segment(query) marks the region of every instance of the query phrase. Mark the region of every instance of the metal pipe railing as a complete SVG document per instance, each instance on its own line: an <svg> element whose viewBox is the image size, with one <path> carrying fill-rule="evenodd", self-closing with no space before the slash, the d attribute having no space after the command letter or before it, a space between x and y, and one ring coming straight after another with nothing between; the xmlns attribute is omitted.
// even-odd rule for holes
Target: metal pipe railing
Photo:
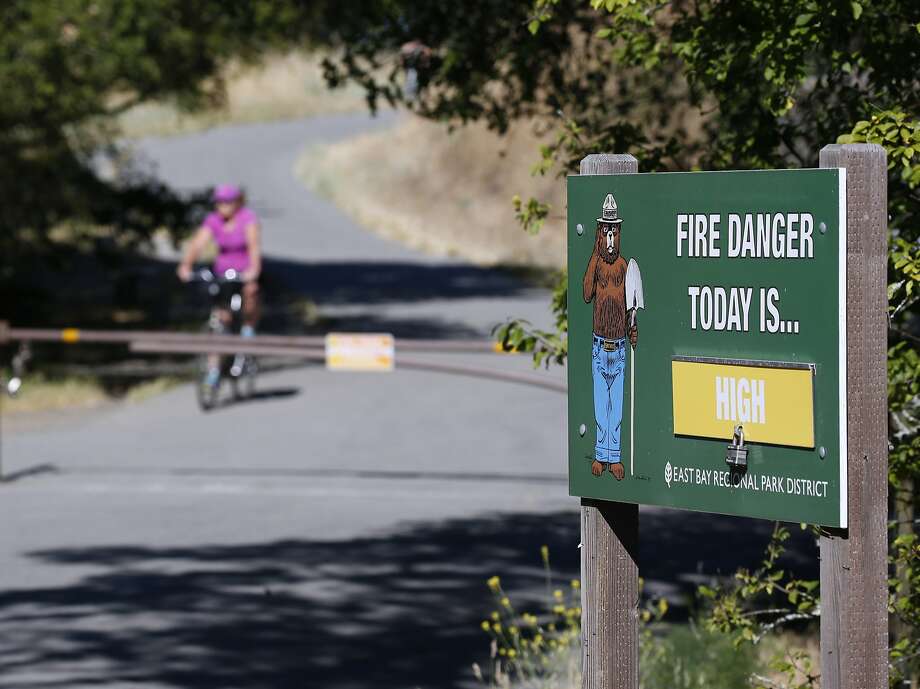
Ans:
<svg viewBox="0 0 920 689"><path fill-rule="evenodd" d="M283 356L312 361L325 361L325 351L317 348L305 348L301 349L252 344L238 341L232 345L222 343L218 345L187 343L176 343L149 341L139 341L130 344L131 351L142 353L245 354L256 356ZM530 385L560 392L566 392L567 388L564 384L533 374L511 372L494 369L463 365L442 363L407 357L397 354L395 360L395 367L399 369L410 369L457 375L462 375Z"/></svg>
<svg viewBox="0 0 920 689"><path fill-rule="evenodd" d="M0 322L0 345L9 341L26 342L53 342L74 343L125 344L141 341L204 343L215 345L237 343L241 340L240 335L205 333L187 333L167 331L125 330L108 330L65 328L61 329L12 327ZM416 352L505 353L497 343L480 340L448 340L397 338L395 342L398 349ZM256 335L248 339L261 345L277 347L324 347L325 336Z"/></svg>
<svg viewBox="0 0 920 689"><path fill-rule="evenodd" d="M0 321L0 344L11 342L51 342L97 344L124 344L133 352L149 354L247 354L255 356L287 357L301 360L325 361L324 336L260 335L244 338L238 335L203 333L181 333L162 331L103 330L67 328L61 329L17 328ZM398 338L395 342L395 364L397 368L476 377L505 382L524 384L566 393L566 384L531 373L519 373L467 365L436 362L404 356L403 352L459 353L482 353L503 351L492 342L476 340L453 340L447 341Z"/></svg>

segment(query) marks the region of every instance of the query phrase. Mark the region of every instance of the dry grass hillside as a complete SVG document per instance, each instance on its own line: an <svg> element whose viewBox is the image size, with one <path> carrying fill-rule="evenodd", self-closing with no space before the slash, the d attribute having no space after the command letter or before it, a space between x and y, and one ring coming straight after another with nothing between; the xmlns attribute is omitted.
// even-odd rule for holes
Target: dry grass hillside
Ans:
<svg viewBox="0 0 920 689"><path fill-rule="evenodd" d="M329 198L368 229L432 254L461 256L483 266L500 264L560 268L564 261L564 181L551 177L533 177L529 172L539 156L540 140L526 123L518 124L503 138L476 124L449 131L445 125L406 115L395 128L308 150L298 163L298 173L308 186ZM522 230L514 216L512 196L547 198L552 205L551 216L540 233L533 237Z"/></svg>
<svg viewBox="0 0 920 689"><path fill-rule="evenodd" d="M127 111L119 120L123 133L129 137L183 133L197 131L222 124L276 120L358 110L365 107L363 89L354 85L333 91L329 90L322 76L321 64L323 54L295 52L286 54L269 56L256 65L230 64L221 76L225 84L226 98L220 106L193 113L182 112L174 105L168 102L144 104Z"/></svg>

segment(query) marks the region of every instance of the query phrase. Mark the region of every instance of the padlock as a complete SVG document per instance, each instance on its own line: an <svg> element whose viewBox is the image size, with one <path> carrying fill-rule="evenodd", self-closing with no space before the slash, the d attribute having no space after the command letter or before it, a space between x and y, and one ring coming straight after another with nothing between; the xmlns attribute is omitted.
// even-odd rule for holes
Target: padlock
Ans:
<svg viewBox="0 0 920 689"><path fill-rule="evenodd" d="M744 437L742 425L738 425L735 429L732 441L727 447L725 461L732 469L743 470L747 468L747 458L748 450L744 445Z"/></svg>

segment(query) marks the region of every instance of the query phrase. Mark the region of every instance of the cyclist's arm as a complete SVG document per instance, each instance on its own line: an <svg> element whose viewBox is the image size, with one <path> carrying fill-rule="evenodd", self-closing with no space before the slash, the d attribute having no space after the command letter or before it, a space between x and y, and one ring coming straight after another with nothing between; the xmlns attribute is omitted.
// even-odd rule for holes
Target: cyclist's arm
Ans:
<svg viewBox="0 0 920 689"><path fill-rule="evenodd" d="M250 267L246 274L247 279L254 280L258 279L262 268L261 245L261 231L258 222L251 222L245 229L247 242L247 246L250 262Z"/></svg>
<svg viewBox="0 0 920 689"><path fill-rule="evenodd" d="M192 265L207 245L210 239L210 230L206 227L202 226L196 232L189 241L186 247L181 261L178 268L177 272L181 278L187 280L191 272Z"/></svg>

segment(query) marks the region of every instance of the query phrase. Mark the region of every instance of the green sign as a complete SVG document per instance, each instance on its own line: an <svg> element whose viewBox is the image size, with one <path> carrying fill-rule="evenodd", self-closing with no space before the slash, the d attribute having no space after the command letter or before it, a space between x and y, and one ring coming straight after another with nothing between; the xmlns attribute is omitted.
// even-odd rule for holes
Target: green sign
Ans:
<svg viewBox="0 0 920 689"><path fill-rule="evenodd" d="M845 170L841 169L575 176L568 179L569 443L569 493L582 497L843 527L847 524L846 485Z"/></svg>

